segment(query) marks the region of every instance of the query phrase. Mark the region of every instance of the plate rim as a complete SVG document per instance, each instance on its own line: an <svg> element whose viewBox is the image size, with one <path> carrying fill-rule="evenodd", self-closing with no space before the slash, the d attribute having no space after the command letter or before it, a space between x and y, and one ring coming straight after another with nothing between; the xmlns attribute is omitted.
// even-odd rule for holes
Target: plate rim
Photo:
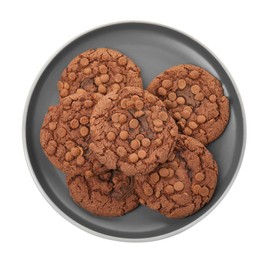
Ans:
<svg viewBox="0 0 267 260"><path fill-rule="evenodd" d="M227 194L232 186L240 170L244 156L246 146L247 134L247 126L244 105L240 93L232 76L221 60L206 46L201 42L190 35L182 31L170 26L158 23L139 20L127 20L125 21L121 21L103 24L101 25L85 31L75 36L68 41L55 51L42 67L33 82L27 96L24 108L22 122L22 138L24 155L33 180L38 189L46 200L55 211L68 221L82 230L93 235L103 238L123 242L149 242L159 240L173 236L182 232L190 228L205 218L217 207ZM231 81L235 90L240 104L243 126L243 134L242 147L238 164L231 180L229 184L218 200L204 213L198 218L181 228L161 235L144 238L126 238L108 235L100 232L95 231L82 225L70 217L61 210L51 199L48 194L47 194L38 180L32 166L28 151L26 133L26 124L29 106L32 95L39 80L46 68L59 53L62 50L74 41L86 34L87 34L102 28L113 26L125 25L126 24L147 25L165 28L181 34L193 40L210 53L218 62L222 67Z"/></svg>

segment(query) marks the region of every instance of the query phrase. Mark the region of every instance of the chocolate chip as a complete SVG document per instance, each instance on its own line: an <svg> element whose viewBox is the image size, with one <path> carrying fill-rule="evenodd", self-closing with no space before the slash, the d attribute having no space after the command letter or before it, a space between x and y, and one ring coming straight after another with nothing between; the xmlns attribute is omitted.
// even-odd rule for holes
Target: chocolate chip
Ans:
<svg viewBox="0 0 267 260"><path fill-rule="evenodd" d="M168 168L161 168L159 171L160 176L165 177L167 177L169 175L169 171Z"/></svg>
<svg viewBox="0 0 267 260"><path fill-rule="evenodd" d="M195 70L194 70L190 72L189 75L192 79L197 79L199 76L199 72Z"/></svg>
<svg viewBox="0 0 267 260"><path fill-rule="evenodd" d="M144 106L144 104L141 100L137 100L135 103L135 108L138 110L142 110Z"/></svg>
<svg viewBox="0 0 267 260"><path fill-rule="evenodd" d="M185 119L188 119L190 117L191 113L189 110L185 110L185 109L181 112L181 116Z"/></svg>
<svg viewBox="0 0 267 260"><path fill-rule="evenodd" d="M119 121L119 116L121 116L117 113L116 113L112 115L111 119L114 123L118 123Z"/></svg>
<svg viewBox="0 0 267 260"><path fill-rule="evenodd" d="M71 72L68 76L68 77L70 81L74 81L77 77L75 73L73 72Z"/></svg>
<svg viewBox="0 0 267 260"><path fill-rule="evenodd" d="M166 194L170 195L174 193L174 187L171 185L167 185L164 189L164 190Z"/></svg>
<svg viewBox="0 0 267 260"><path fill-rule="evenodd" d="M192 134L192 130L188 127L185 127L183 131L184 134L190 136Z"/></svg>
<svg viewBox="0 0 267 260"><path fill-rule="evenodd" d="M209 100L212 102L216 102L217 98L216 95L213 94L209 96Z"/></svg>
<svg viewBox="0 0 267 260"><path fill-rule="evenodd" d="M137 119L131 119L129 123L129 127L133 129L137 128L139 125L139 123Z"/></svg>
<svg viewBox="0 0 267 260"><path fill-rule="evenodd" d="M174 119L179 120L181 119L181 115L180 112L175 112L173 115Z"/></svg>
<svg viewBox="0 0 267 260"><path fill-rule="evenodd" d="M121 131L119 135L119 136L122 140L126 140L128 138L129 134L127 131Z"/></svg>
<svg viewBox="0 0 267 260"><path fill-rule="evenodd" d="M60 135L58 136L62 138L66 136L67 132L65 128L60 127L57 131L57 134Z"/></svg>
<svg viewBox="0 0 267 260"><path fill-rule="evenodd" d="M62 98L68 96L69 95L69 91L65 89L63 89L60 91L60 95Z"/></svg>
<svg viewBox="0 0 267 260"><path fill-rule="evenodd" d="M137 118L138 118L144 115L145 114L144 111L140 110L138 112L137 110L134 114L134 117Z"/></svg>
<svg viewBox="0 0 267 260"><path fill-rule="evenodd" d="M67 152L65 155L65 159L66 161L70 161L74 159L72 158L74 158L70 152Z"/></svg>
<svg viewBox="0 0 267 260"><path fill-rule="evenodd" d="M88 128L84 126L80 128L80 132L81 136L85 137L86 136L89 134L89 128Z"/></svg>
<svg viewBox="0 0 267 260"><path fill-rule="evenodd" d="M89 64L89 60L86 58L82 58L80 61L81 66L85 67L86 66Z"/></svg>
<svg viewBox="0 0 267 260"><path fill-rule="evenodd" d="M144 159L146 156L147 155L145 150L139 150L138 152L138 156L140 159Z"/></svg>
<svg viewBox="0 0 267 260"><path fill-rule="evenodd" d="M107 88L102 84L101 83L98 87L98 92L102 94L106 94L107 92Z"/></svg>
<svg viewBox="0 0 267 260"><path fill-rule="evenodd" d="M201 93L197 93L194 97L194 98L196 101L200 101L204 99L204 94L200 92Z"/></svg>
<svg viewBox="0 0 267 260"><path fill-rule="evenodd" d="M183 89L186 87L186 81L183 79L179 79L178 82L178 88L182 90Z"/></svg>
<svg viewBox="0 0 267 260"><path fill-rule="evenodd" d="M206 121L206 117L204 115L201 115L197 116L197 122L201 124L205 122Z"/></svg>
<svg viewBox="0 0 267 260"><path fill-rule="evenodd" d="M114 78L115 82L119 83L122 82L123 78L123 76L122 75L118 73L119 74L116 74Z"/></svg>
<svg viewBox="0 0 267 260"><path fill-rule="evenodd" d="M162 111L159 113L159 119L163 121L167 121L168 117L168 114L166 112Z"/></svg>
<svg viewBox="0 0 267 260"><path fill-rule="evenodd" d="M175 93L174 92L170 92L168 95L169 100L174 101L175 101L177 97Z"/></svg>
<svg viewBox="0 0 267 260"><path fill-rule="evenodd" d="M107 83L108 82L110 78L108 74L102 74L100 77L101 82L103 83Z"/></svg>
<svg viewBox="0 0 267 260"><path fill-rule="evenodd" d="M149 147L151 143L150 139L148 138L143 138L141 142L143 147Z"/></svg>
<svg viewBox="0 0 267 260"><path fill-rule="evenodd" d="M201 188L200 187L199 194L203 197L210 195L209 194L209 189L205 186Z"/></svg>
<svg viewBox="0 0 267 260"><path fill-rule="evenodd" d="M122 124L126 123L127 121L127 116L125 114L121 114L119 117L119 123Z"/></svg>
<svg viewBox="0 0 267 260"><path fill-rule="evenodd" d="M84 165L85 161L85 158L82 156L78 156L76 160L78 166L80 166Z"/></svg>
<svg viewBox="0 0 267 260"><path fill-rule="evenodd" d="M162 87L161 86L158 90L158 94L162 96L165 96L167 93L166 89Z"/></svg>
<svg viewBox="0 0 267 260"><path fill-rule="evenodd" d="M186 101L185 98L181 97L178 97L176 100L177 104L182 105L184 105Z"/></svg>
<svg viewBox="0 0 267 260"><path fill-rule="evenodd" d="M114 141L116 137L115 133L113 132L108 132L106 136L106 138L110 141Z"/></svg>
<svg viewBox="0 0 267 260"><path fill-rule="evenodd" d="M116 154L117 152L117 156L118 155L121 157L125 157L127 154L127 152L125 148L121 146L120 145L117 149Z"/></svg>
<svg viewBox="0 0 267 260"><path fill-rule="evenodd" d="M163 121L159 119L155 119L154 121L153 119L153 123L156 127L160 127L163 126Z"/></svg>
<svg viewBox="0 0 267 260"><path fill-rule="evenodd" d="M135 163L139 160L139 158L137 154L135 153L131 154L130 153L129 158L130 162Z"/></svg>
<svg viewBox="0 0 267 260"><path fill-rule="evenodd" d="M177 183L174 183L174 189L177 191L182 191L184 189L184 185L183 182L179 181L175 182Z"/></svg>
<svg viewBox="0 0 267 260"><path fill-rule="evenodd" d="M56 147L49 145L46 150L49 155L53 155L56 151Z"/></svg>
<svg viewBox="0 0 267 260"><path fill-rule="evenodd" d="M188 124L189 127L193 130L197 128L199 126L195 123L197 122L192 121L191 120Z"/></svg>
<svg viewBox="0 0 267 260"><path fill-rule="evenodd" d="M135 140L132 140L130 144L131 148L135 150L139 149L141 145L139 140L137 139L133 139Z"/></svg>
<svg viewBox="0 0 267 260"><path fill-rule="evenodd" d="M75 157L77 157L81 152L79 148L75 147L71 148L71 154Z"/></svg>
<svg viewBox="0 0 267 260"><path fill-rule="evenodd" d="M196 174L195 177L196 181L201 182L199 181L203 181L205 179L205 175L201 172L200 172Z"/></svg>
<svg viewBox="0 0 267 260"><path fill-rule="evenodd" d="M165 88L170 88L172 85L172 81L170 80L163 80L162 82L162 86Z"/></svg>
<svg viewBox="0 0 267 260"><path fill-rule="evenodd" d="M191 88L191 92L194 94L196 94L200 92L200 87L197 85L192 85Z"/></svg>
<svg viewBox="0 0 267 260"><path fill-rule="evenodd" d="M80 118L80 123L83 125L85 125L89 123L89 118L86 116L84 116Z"/></svg>
<svg viewBox="0 0 267 260"><path fill-rule="evenodd" d="M136 137L136 139L140 140L140 141L144 139L145 138L143 134L138 134Z"/></svg>
<svg viewBox="0 0 267 260"><path fill-rule="evenodd" d="M108 72L108 68L104 65L100 65L99 68L99 72L102 74L104 74Z"/></svg>
<svg viewBox="0 0 267 260"><path fill-rule="evenodd" d="M158 182L160 178L158 174L155 172L153 173L151 173L150 176L150 181L155 184L156 183Z"/></svg>
<svg viewBox="0 0 267 260"><path fill-rule="evenodd" d="M144 183L143 188L145 195L150 196L153 194L153 190L151 186L149 184L145 184Z"/></svg>

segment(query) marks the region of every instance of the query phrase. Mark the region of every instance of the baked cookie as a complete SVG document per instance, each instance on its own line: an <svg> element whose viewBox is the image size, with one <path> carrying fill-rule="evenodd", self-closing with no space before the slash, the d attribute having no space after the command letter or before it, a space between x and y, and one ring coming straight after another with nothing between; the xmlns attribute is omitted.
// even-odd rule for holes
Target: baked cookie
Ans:
<svg viewBox="0 0 267 260"><path fill-rule="evenodd" d="M94 214L99 216L103 216L112 217L121 216L134 209L139 205L139 198L136 193L134 189L134 183L133 178L122 174L115 171L109 171L109 172L92 177L82 173L73 175L67 175L67 184L69 189L70 195L75 202L80 206L86 210Z"/></svg>
<svg viewBox="0 0 267 260"><path fill-rule="evenodd" d="M135 176L135 188L137 193L140 197L140 203L146 205L150 208L156 210L170 218L182 218L193 214L209 202L214 192L216 186L218 170L216 162L213 158L212 154L206 149L204 145L195 139L184 135L179 135L174 152L169 158L167 162L161 165L153 172L148 175L139 175Z"/></svg>
<svg viewBox="0 0 267 260"><path fill-rule="evenodd" d="M115 50L104 48L100 48L96 49L90 49L80 54L72 60L64 70L58 83L59 97L63 98L71 94L76 93L77 89L81 88L90 93L97 93L105 94L112 90L117 90L126 86L129 86L142 88L142 81L139 67L129 58L125 55Z"/></svg>
<svg viewBox="0 0 267 260"><path fill-rule="evenodd" d="M155 169L159 163L164 163L172 152L174 147L178 132L177 127L173 118L169 116L163 103L155 96L139 88L126 87L117 92L111 92L102 98L94 108L90 121L91 127L91 142L89 147L93 151L100 162L110 169L118 169L127 175L146 174Z"/></svg>
<svg viewBox="0 0 267 260"><path fill-rule="evenodd" d="M40 133L40 139L41 145L48 159L59 169L68 174L90 171L102 173L106 168L101 164L100 164L93 154L89 151L90 133L90 116L94 106L99 98L99 94L90 94L83 91L78 91L84 93L70 95L69 97L63 99L60 104L50 107L44 119Z"/></svg>
<svg viewBox="0 0 267 260"><path fill-rule="evenodd" d="M229 119L229 102L223 91L220 81L213 76L207 71L202 68L188 64L182 64L184 65L175 66L168 69L154 79L149 85L147 89L148 91L157 96L164 102L171 116L175 119L180 132L186 135L193 137L206 145L219 137L225 129Z"/></svg>

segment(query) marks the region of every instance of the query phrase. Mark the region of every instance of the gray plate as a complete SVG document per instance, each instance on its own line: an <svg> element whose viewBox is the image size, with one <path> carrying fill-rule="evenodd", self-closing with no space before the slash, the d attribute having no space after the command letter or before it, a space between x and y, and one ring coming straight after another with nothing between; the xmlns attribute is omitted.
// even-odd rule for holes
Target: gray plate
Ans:
<svg viewBox="0 0 267 260"><path fill-rule="evenodd" d="M169 28L153 24L131 22L105 26L86 33L71 42L56 54L38 76L29 95L25 110L23 128L23 138L26 158L34 179L41 192L52 206L62 215L71 222L88 232L108 238L126 241L150 241L176 234L188 228L207 215L221 200L231 185L236 176L243 157L245 142L245 127L244 112L239 94L235 85L229 74L218 59L202 45L187 35ZM40 128L45 114L49 106L58 103L58 96L56 84L63 69L74 56L88 49L98 47L105 47L117 49L132 58L141 68L143 80L145 87L158 74L169 67L182 63L190 63L204 67L221 80L226 94L230 98L231 110L230 120L226 130L220 138L208 146L218 163L219 167L219 179L217 189L210 203L197 213L184 219L169 219L143 206L122 217L114 218L105 218L93 216L77 206L70 198L65 183L64 174L52 166L45 156L40 145L39 138Z"/></svg>

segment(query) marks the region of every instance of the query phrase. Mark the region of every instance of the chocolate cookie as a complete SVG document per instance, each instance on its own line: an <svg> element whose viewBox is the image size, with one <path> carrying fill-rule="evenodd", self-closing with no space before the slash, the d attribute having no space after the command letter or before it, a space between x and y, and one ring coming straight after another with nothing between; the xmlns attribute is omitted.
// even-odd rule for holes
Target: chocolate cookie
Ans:
<svg viewBox="0 0 267 260"><path fill-rule="evenodd" d="M134 188L133 177L126 176L120 173L113 171L108 172L94 177L88 176L85 174L67 175L67 183L71 197L77 204L86 210L96 215L112 217L121 216L134 209L138 206L139 202L139 198L136 194Z"/></svg>
<svg viewBox="0 0 267 260"><path fill-rule="evenodd" d="M40 142L45 153L48 158L56 167L64 172L69 174L89 171L93 170L93 172L102 172L107 169L101 165L89 149L90 135L90 118L93 108L99 97L99 94L90 94L82 90L80 94L74 94L62 100L60 104L55 106L50 107L44 119L40 134Z"/></svg>
<svg viewBox="0 0 267 260"><path fill-rule="evenodd" d="M167 107L168 111L176 121L180 132L186 135L191 136L203 143L205 145L217 139L223 132L229 120L229 102L226 96L224 96L222 87L220 81L213 76L207 71L202 68L193 65L183 64L184 65L175 66L168 69L154 79L149 85L147 90L161 99Z"/></svg>
<svg viewBox="0 0 267 260"><path fill-rule="evenodd" d="M159 166L156 171L153 172L148 175L139 175L135 176L135 188L140 198L140 203L146 205L152 209L156 210L170 218L182 218L191 215L208 203L212 196L216 187L218 170L216 162L213 158L212 154L206 149L204 145L195 139L184 135L179 135L176 146L173 153L167 162Z"/></svg>
<svg viewBox="0 0 267 260"><path fill-rule="evenodd" d="M174 147L178 132L175 122L168 114L164 105L157 97L139 88L132 88L126 87L117 92L111 92L105 96L98 102L93 111L90 122L91 126L91 141L90 148L95 154L98 160L109 169L120 169L125 175L146 174L155 169L159 163L164 163L168 158Z"/></svg>
<svg viewBox="0 0 267 260"><path fill-rule="evenodd" d="M96 49L90 49L82 53L73 59L62 73L60 81L58 81L58 87L60 98L63 98L71 94L76 93L77 89L81 88L90 93L97 93L105 94L113 90L117 90L126 86L129 86L142 88L142 81L139 67L130 59L125 55L115 50L104 48L100 48Z"/></svg>

